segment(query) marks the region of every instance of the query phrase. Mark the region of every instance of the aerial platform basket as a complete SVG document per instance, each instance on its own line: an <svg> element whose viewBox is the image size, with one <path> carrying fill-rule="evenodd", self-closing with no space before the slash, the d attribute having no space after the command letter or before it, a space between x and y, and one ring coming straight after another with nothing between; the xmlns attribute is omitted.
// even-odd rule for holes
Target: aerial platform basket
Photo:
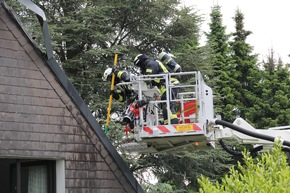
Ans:
<svg viewBox="0 0 290 193"><path fill-rule="evenodd" d="M131 81L132 87L138 94L138 100L149 100L148 104L135 110L134 119L132 116L133 127L131 131L134 136L134 141L128 137L128 143L122 145L122 148L126 151L140 153L156 153L170 151L192 150L210 147L212 147L213 143L211 143L213 132L207 121L213 119L213 96L211 88L206 85L199 71L192 72L174 73L165 74L134 76ZM163 124L164 118L163 120L161 105L166 105L167 113L169 116L170 112L170 102L176 103L176 109L179 120L179 124L171 124L170 119L168 124ZM151 81L157 79L161 80L164 84L166 88L167 100L161 100L160 92L158 88L155 87L151 88L147 86ZM179 85L175 85L170 82L171 78L178 78L182 84ZM179 89L178 97L172 98L172 89Z"/></svg>

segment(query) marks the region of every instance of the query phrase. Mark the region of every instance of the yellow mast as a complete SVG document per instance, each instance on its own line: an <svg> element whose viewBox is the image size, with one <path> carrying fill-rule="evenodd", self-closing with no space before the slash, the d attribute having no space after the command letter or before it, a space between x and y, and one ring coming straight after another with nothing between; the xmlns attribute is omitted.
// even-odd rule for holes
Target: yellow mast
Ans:
<svg viewBox="0 0 290 193"><path fill-rule="evenodd" d="M110 120L110 115L112 103L113 95L114 85L115 79L115 75L116 74L112 73L112 79L111 83L110 94L108 108L107 117L105 129L105 133L108 134L109 129L108 127ZM118 55L119 54L115 53L114 62L114 66L118 65L117 64Z"/></svg>

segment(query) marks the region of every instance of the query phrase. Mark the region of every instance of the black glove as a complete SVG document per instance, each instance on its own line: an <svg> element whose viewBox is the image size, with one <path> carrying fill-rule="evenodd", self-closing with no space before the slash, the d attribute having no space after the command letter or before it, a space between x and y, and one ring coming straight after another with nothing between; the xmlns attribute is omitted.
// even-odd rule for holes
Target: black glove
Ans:
<svg viewBox="0 0 290 193"><path fill-rule="evenodd" d="M149 100L145 99L141 100L138 100L135 105L135 108L139 108L144 106L149 103Z"/></svg>
<svg viewBox="0 0 290 193"><path fill-rule="evenodd" d="M117 74L119 72L118 67L119 66L113 66L112 71L112 73Z"/></svg>

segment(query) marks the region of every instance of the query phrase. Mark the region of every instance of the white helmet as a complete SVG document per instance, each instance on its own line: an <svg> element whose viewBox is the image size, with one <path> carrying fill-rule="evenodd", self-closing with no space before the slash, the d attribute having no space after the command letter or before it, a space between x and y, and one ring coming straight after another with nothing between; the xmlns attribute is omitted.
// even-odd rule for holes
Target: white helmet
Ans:
<svg viewBox="0 0 290 193"><path fill-rule="evenodd" d="M109 81L107 80L108 78L112 73L112 68L107 68L109 69L106 69L103 75L102 80L105 81Z"/></svg>

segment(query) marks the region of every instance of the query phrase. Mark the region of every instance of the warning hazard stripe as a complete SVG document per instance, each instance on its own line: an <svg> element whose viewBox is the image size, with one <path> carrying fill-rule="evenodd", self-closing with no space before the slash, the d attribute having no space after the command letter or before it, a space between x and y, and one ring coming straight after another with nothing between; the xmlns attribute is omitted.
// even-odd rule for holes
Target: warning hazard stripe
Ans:
<svg viewBox="0 0 290 193"><path fill-rule="evenodd" d="M157 126L155 127L159 129L157 130L159 130L163 133L170 133L171 131L164 125L159 125L161 126ZM144 127L144 131L149 133L152 134L153 132L153 130L149 127Z"/></svg>
<svg viewBox="0 0 290 193"><path fill-rule="evenodd" d="M148 134L153 134L153 132L151 128L149 127L144 127L143 129L144 131L150 133Z"/></svg>
<svg viewBox="0 0 290 193"><path fill-rule="evenodd" d="M161 125L156 127L164 133L168 133L171 131L168 129L167 128L165 125Z"/></svg>
<svg viewBox="0 0 290 193"><path fill-rule="evenodd" d="M156 128L162 133L173 133L177 132L192 131L200 131L202 130L198 125L194 124L178 124L176 125L162 125L150 127L149 126L145 126L143 129L144 131L150 133L148 134L153 134L153 128L156 129Z"/></svg>

